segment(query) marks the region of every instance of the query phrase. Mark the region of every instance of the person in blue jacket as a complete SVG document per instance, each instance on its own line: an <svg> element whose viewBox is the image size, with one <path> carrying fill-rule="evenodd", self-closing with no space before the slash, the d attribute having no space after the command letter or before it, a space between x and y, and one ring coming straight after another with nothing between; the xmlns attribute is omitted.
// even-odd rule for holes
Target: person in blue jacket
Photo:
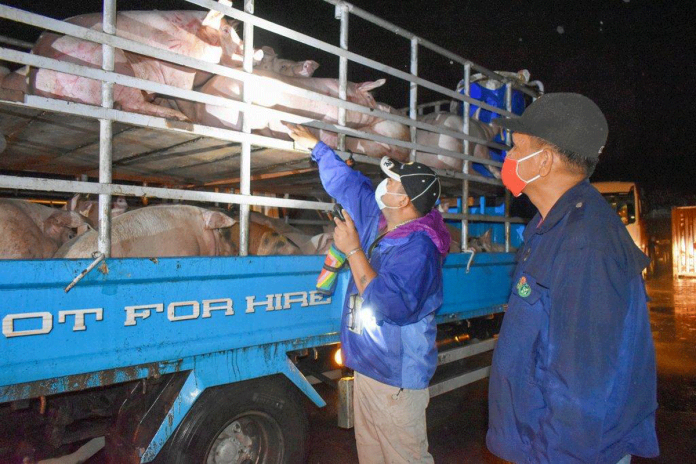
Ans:
<svg viewBox="0 0 696 464"><path fill-rule="evenodd" d="M489 386L489 411L488 448L499 457L517 463L583 463L604 464L629 463L632 455L654 458L659 452L655 429L656 395L656 366L642 273L649 260L634 244L622 221L601 194L588 182L607 139L608 125L600 109L589 98L573 93L549 93L534 101L519 118L494 122L513 131L513 144L501 171L503 183L516 197L524 192L539 211L524 231L524 244L518 251L511 295L494 355Z"/></svg>
<svg viewBox="0 0 696 464"><path fill-rule="evenodd" d="M346 165L331 148L319 141L301 126L288 125L296 143L312 150L312 157L318 164L321 181L328 194L344 207L345 222L335 219L334 245L347 256L352 275L345 300L341 324L341 339L344 364L355 371L354 386L355 435L360 463L433 463L432 456L428 452L425 412L429 399L428 386L437 364L435 313L443 303L442 264L449 249L450 237L441 215L434 207L440 195L440 181L432 170L421 163L402 164L385 157L381 161L381 168L387 178L374 190L369 179Z"/></svg>

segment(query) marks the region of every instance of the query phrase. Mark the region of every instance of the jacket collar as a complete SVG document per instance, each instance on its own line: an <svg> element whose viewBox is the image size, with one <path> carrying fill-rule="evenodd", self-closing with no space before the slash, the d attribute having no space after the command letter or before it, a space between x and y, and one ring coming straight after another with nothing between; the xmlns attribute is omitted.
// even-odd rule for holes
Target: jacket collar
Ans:
<svg viewBox="0 0 696 464"><path fill-rule="evenodd" d="M576 207L579 199L583 197L590 188L589 180L585 179L571 188L562 195L553 206L547 215L543 222L541 222L541 216L538 212L530 222L523 235L526 242L533 234L544 234L555 226L571 209Z"/></svg>

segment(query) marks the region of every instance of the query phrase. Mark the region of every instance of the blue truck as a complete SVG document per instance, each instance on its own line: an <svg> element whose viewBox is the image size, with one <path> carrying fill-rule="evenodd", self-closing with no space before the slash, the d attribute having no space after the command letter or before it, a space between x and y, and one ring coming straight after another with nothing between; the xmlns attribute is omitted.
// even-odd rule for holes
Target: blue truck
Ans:
<svg viewBox="0 0 696 464"><path fill-rule="evenodd" d="M0 421L13 438L0 442L0 462L18 462L103 447L92 440L104 436L107 458L114 463L183 463L304 462L307 437L306 400L320 408L326 404L312 383L323 382L336 386L336 376L348 375L333 359L339 347L340 315L349 272L341 272L335 294L329 298L314 289L323 256L247 256L249 208L254 206L329 211L332 203L312 200L320 185L304 154L298 154L290 144L239 132L176 123L105 108L27 95L23 101L0 100L0 129L14 128L4 147L8 159L15 160L0 173L2 195L62 202L76 192L99 195L101 205L109 205L111 196L240 205L240 256L118 259L109 257L109 208L102 208L99 221L100 241L94 260L50 260L0 261L0 319ZM412 53L410 74L314 39L253 16L253 2L246 2L244 11L206 0L191 2L245 22L244 28L264 28L340 56L342 69L352 60L412 83L409 117L382 115L421 129L438 130L417 122L418 106L414 85L442 92L464 105L463 154L396 141L409 148L462 157L463 172L440 171L446 191L459 198L459 205L444 215L460 228L463 245L473 229L492 228L495 241L508 252L475 254L465 246L448 256L444 265L444 302L439 312L439 364L452 367L458 361L492 350L509 292L520 219L512 217L499 180L469 173L468 106L471 102L510 117L512 91L534 93L512 79L494 73L345 2L331 0L345 37L349 15L358 16L411 41L412 48L425 47L462 64L466 83L474 69L502 82L507 88L507 107L497 108L441 86L417 77L417 54ZM215 158L221 140L225 149L239 150L239 193L218 190L210 183L187 189L174 188L159 174L175 170L171 166L149 177L137 170L136 159L180 161L182 156L169 154L185 145L193 153L210 152L212 158L189 168L190 175L174 185L215 173L229 157L228 151ZM133 43L0 4L0 17L126 49ZM118 83L121 77L105 68L104 74L15 50L21 41L10 41L11 49L0 45L0 59L29 66L41 66ZM50 157L53 143L70 143L55 155L66 161L64 171L21 170L28 144ZM471 370L451 369L430 386L431 395L441 394L488 376L488 366ZM264 146L293 156L290 169L277 175L252 177L252 168L264 170ZM217 72L230 72L219 67L140 46L134 50L184 65ZM100 169L98 183L71 167L88 159ZM342 151L339 139L339 155L356 160L369 173L375 174L375 160ZM481 196L497 204L472 208L460 199ZM255 178L255 191L263 191L264 184L274 196L252 194L248 183ZM365 136L342 126L330 126L340 134ZM120 149L145 153L128 158L118 154ZM178 90L162 86L162 94L176 94ZM356 109L339 98L335 105ZM277 194L286 187L294 197ZM345 90L345 71L340 80Z"/></svg>

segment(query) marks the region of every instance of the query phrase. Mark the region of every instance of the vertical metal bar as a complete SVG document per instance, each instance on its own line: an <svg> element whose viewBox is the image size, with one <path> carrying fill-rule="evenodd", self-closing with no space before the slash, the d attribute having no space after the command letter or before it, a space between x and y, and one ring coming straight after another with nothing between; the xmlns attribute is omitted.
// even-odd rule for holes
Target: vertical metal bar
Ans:
<svg viewBox="0 0 696 464"><path fill-rule="evenodd" d="M506 217L505 226L505 251L509 253L511 245L511 224L509 220L510 216L510 204L512 200L512 197L509 190L505 189L505 219ZM512 83L506 83L505 102L507 111L512 111ZM506 145L511 146L511 133L507 129L505 137Z"/></svg>
<svg viewBox="0 0 696 464"><path fill-rule="evenodd" d="M462 198L462 213L464 216L461 222L462 229L461 232L461 249L464 250L468 248L469 223L468 218L469 214L468 207L468 200L470 193L470 187L468 178L463 179ZM463 102L463 132L468 135L470 128L470 102ZM467 62L464 67L464 83L465 95L470 96L470 90L471 62ZM470 140L463 140L463 153L469 155L470 153ZM470 164L470 160L464 160L463 165L463 172L465 176L469 174Z"/></svg>
<svg viewBox="0 0 696 464"><path fill-rule="evenodd" d="M250 182L251 174L251 143L245 140L242 144L242 150L240 168L240 193L243 195L251 195L251 190ZM239 251L240 256L247 256L249 251L250 205L240 205L240 228ZM244 52L243 59L243 71L250 73L253 71L253 36L254 30L253 25L249 22L245 22L243 29ZM250 102L252 93L249 87L256 84L250 82L243 84L242 101L246 103ZM244 11L252 15L254 11L254 0L244 0ZM247 133L251 133L249 119L244 113L242 125L242 132Z"/></svg>
<svg viewBox="0 0 696 464"><path fill-rule="evenodd" d="M418 115L417 108L417 84L413 82L410 82L409 107L409 118L416 121ZM410 69L411 74L415 77L418 75L418 47L419 45L417 37L413 37L411 40ZM410 126L410 138L412 143L416 143L417 135L417 130L414 126ZM410 154L410 161L416 161L416 149L411 149Z"/></svg>
<svg viewBox="0 0 696 464"><path fill-rule="evenodd" d="M343 50L348 50L349 15L348 6L342 3L335 6L335 17L340 20L340 30L339 45ZM345 101L347 97L347 77L348 59L345 57L339 57L339 98ZM345 126L346 122L346 108L338 108L338 125ZM342 151L345 150L345 134L338 134L338 149Z"/></svg>
<svg viewBox="0 0 696 464"><path fill-rule="evenodd" d="M112 151L113 129L112 120L100 119L99 183L109 185L112 181ZM98 251L108 258L111 253L111 194L99 194L98 223ZM109 34L116 34L116 0L103 0L103 32ZM102 69L106 71L114 71L114 47L102 44ZM107 82L102 82L102 108L113 108L113 83Z"/></svg>

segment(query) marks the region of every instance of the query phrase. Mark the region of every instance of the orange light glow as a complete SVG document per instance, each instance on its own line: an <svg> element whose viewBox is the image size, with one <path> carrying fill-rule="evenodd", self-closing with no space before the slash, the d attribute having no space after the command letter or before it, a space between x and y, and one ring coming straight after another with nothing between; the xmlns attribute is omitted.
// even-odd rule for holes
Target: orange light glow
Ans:
<svg viewBox="0 0 696 464"><path fill-rule="evenodd" d="M342 352L340 348L338 348L335 353L334 355L334 359L335 363L339 366L343 366Z"/></svg>

